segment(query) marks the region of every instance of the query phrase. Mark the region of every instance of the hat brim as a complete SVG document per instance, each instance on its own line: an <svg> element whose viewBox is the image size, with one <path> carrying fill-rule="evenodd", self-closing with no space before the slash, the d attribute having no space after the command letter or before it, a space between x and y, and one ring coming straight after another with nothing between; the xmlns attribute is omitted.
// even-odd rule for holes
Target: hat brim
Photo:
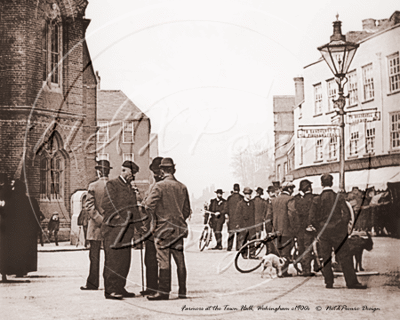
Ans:
<svg viewBox="0 0 400 320"><path fill-rule="evenodd" d="M97 165L96 167L95 165L95 169L114 169L111 167L105 166L101 166Z"/></svg>

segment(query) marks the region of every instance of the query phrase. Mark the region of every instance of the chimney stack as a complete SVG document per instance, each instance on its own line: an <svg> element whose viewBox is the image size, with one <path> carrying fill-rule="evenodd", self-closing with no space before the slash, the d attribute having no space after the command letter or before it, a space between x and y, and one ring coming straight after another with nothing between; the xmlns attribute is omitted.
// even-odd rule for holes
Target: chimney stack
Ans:
<svg viewBox="0 0 400 320"><path fill-rule="evenodd" d="M295 106L299 105L304 99L304 78L302 77L296 77L292 80L294 80L295 86Z"/></svg>

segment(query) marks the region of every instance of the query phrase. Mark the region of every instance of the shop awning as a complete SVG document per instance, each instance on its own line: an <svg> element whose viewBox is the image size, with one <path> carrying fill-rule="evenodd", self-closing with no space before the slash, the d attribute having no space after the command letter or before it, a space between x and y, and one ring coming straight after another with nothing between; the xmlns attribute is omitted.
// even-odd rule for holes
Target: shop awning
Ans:
<svg viewBox="0 0 400 320"><path fill-rule="evenodd" d="M345 172L345 187L347 192L351 191L353 187L357 187L361 190L365 190L368 188L373 187L377 190L387 190L387 182L400 182L400 167L384 167L382 168L365 170ZM301 178L293 181L296 186L297 191L301 180L306 179L310 180L313 184L313 190L316 194L322 191L320 180L321 175L315 175ZM339 173L332 173L333 179L334 177L333 184L334 182L333 188L335 191L339 190Z"/></svg>

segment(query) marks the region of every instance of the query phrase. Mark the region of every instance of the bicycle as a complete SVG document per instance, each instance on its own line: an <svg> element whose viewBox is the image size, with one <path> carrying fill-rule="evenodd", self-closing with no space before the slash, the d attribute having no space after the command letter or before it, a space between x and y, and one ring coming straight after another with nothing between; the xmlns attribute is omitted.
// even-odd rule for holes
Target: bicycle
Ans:
<svg viewBox="0 0 400 320"><path fill-rule="evenodd" d="M242 273L249 273L256 270L261 266L263 257L271 252L268 243L272 243L273 240L280 236L280 232L273 232L271 233L267 233L263 239L255 239L250 241L243 245L237 253L235 257L235 266L238 271ZM302 272L301 268L299 267L300 263L299 250L298 252L297 240L295 237L293 247L291 250L291 257L289 263L293 264L294 267L298 273Z"/></svg>
<svg viewBox="0 0 400 320"><path fill-rule="evenodd" d="M212 228L210 224L211 216L216 214L207 210L204 210L204 213L208 213L209 215L207 221L207 223L205 224L199 240L199 247L200 251L202 251L206 248L204 247L208 247L212 240Z"/></svg>

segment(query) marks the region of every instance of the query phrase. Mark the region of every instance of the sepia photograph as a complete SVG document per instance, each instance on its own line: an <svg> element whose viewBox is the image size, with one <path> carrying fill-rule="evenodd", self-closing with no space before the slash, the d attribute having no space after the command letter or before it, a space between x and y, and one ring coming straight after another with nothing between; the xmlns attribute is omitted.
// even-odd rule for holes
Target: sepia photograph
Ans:
<svg viewBox="0 0 400 320"><path fill-rule="evenodd" d="M400 311L400 6L396 0L282 0L0 0L0 318L49 320L182 319L396 319Z"/></svg>

